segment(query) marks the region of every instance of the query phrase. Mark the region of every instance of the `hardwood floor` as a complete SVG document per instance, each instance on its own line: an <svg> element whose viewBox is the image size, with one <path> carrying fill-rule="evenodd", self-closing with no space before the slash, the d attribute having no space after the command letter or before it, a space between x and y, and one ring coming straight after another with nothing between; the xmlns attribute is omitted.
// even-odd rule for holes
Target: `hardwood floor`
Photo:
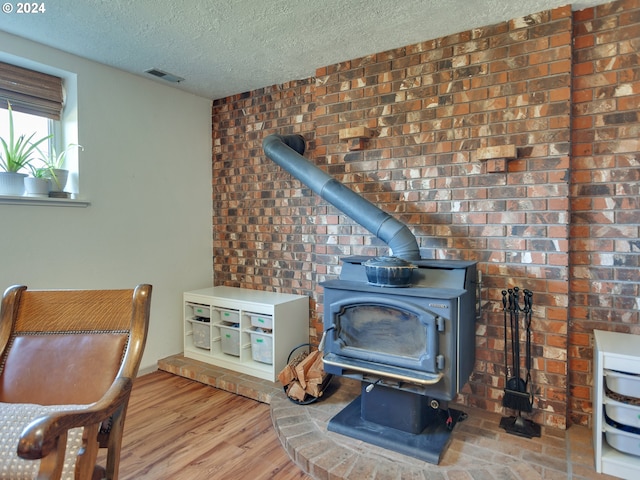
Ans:
<svg viewBox="0 0 640 480"><path fill-rule="evenodd" d="M138 378L134 386L125 425L120 470L120 480L210 480L221 479L228 480L243 479L312 480L292 462L277 437L273 428L268 405L164 372L158 371Z"/></svg>

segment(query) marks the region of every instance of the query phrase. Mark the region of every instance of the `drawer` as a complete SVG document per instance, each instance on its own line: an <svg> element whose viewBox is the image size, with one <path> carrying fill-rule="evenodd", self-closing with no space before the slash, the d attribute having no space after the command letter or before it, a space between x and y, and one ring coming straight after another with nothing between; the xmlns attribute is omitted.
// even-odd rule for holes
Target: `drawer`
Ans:
<svg viewBox="0 0 640 480"><path fill-rule="evenodd" d="M252 326L261 328L269 330L273 330L273 321L271 315L266 315L253 313L249 313L251 321Z"/></svg>
<svg viewBox="0 0 640 480"><path fill-rule="evenodd" d="M640 375L634 375L612 370L604 370L604 374L607 388L618 394L630 397L640 398Z"/></svg>
<svg viewBox="0 0 640 480"><path fill-rule="evenodd" d="M636 428L640 428L640 406L624 403L613 399L605 395L604 403L605 405L605 411L608 417L615 421L615 422Z"/></svg>
<svg viewBox="0 0 640 480"><path fill-rule="evenodd" d="M616 428L606 423L604 425L605 438L608 444L612 447L619 451L633 455L640 456L640 435L624 431Z"/></svg>
<svg viewBox="0 0 640 480"><path fill-rule="evenodd" d="M272 364L273 352L273 335L253 329L248 331L249 334L250 332L252 357L255 361L268 364Z"/></svg>
<svg viewBox="0 0 640 480"><path fill-rule="evenodd" d="M201 321L193 320L189 320L192 326L193 343L195 347L206 349L210 349L210 324Z"/></svg>
<svg viewBox="0 0 640 480"><path fill-rule="evenodd" d="M239 311L237 310L227 309L218 307L214 307L214 311L218 312L221 322L227 322L235 324L240 322L239 315Z"/></svg>
<svg viewBox="0 0 640 480"><path fill-rule="evenodd" d="M240 334L239 328L234 324L229 324L227 325L218 325L220 329L221 335L221 348L223 353L235 356L239 356L240 354L239 336Z"/></svg>
<svg viewBox="0 0 640 480"><path fill-rule="evenodd" d="M187 306L192 308L194 317L205 318L210 318L210 308L208 305L204 305L192 303L187 303Z"/></svg>

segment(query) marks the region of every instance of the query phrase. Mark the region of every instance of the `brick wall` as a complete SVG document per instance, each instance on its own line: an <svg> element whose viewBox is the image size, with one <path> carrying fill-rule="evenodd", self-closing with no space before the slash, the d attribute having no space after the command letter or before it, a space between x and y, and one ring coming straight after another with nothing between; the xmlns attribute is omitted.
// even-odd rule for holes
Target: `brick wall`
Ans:
<svg viewBox="0 0 640 480"><path fill-rule="evenodd" d="M570 209L579 201L575 184L570 197L570 179L577 183L577 173L571 162L572 15L569 6L318 69L314 77L214 101L213 114L214 283L310 295L312 302L310 337L313 343L321 330L322 290L317 283L338 274L343 255L389 253L386 246L265 158L260 143L268 133L302 133L308 141L306 158L412 228L426 257L476 260L482 273L481 306L477 329L477 362L472 378L458 398L458 402L500 412L504 373L501 289L517 286L534 291L533 341L536 394L534 421L564 428L569 417L569 380L576 400L590 380L578 371L588 373L590 350L588 327L575 329L578 307L567 308L581 299L569 294L570 232ZM477 148L516 144L519 158L509 161L507 173L487 173L486 164L477 160ZM349 143L339 141L339 129L365 125L374 132L362 150L349 151ZM572 401L572 418L583 423L589 411L587 392L583 403ZM588 229L580 237L591 242L596 232ZM589 271L595 258L588 258L582 271ZM568 375L568 350L575 373ZM587 191L595 179L585 179ZM609 183L619 182L620 170ZM629 148L632 132L625 130ZM596 209L611 209L606 202ZM637 200L638 191L627 194Z"/></svg>
<svg viewBox="0 0 640 480"><path fill-rule="evenodd" d="M569 355L571 398L571 421L587 425L592 411L591 396L593 367L592 362L593 329L640 333L640 127L640 3L636 1L619 1L575 13L574 30L573 131L571 192L572 225L571 230L570 322Z"/></svg>
<svg viewBox="0 0 640 480"><path fill-rule="evenodd" d="M264 158L261 145L263 137L271 133L298 133L313 137L314 126L312 122L313 104L312 100L313 82L307 79L214 101L213 110L214 137L213 142L213 201L214 273L217 283L256 289L297 291L308 295L314 288L312 281L312 250L314 227L309 221L315 203L309 190L295 182L274 163Z"/></svg>
<svg viewBox="0 0 640 480"><path fill-rule="evenodd" d="M504 372L501 290L515 285L535 291L536 317L534 328L536 386L539 396L537 417L543 423L564 426L566 395L566 355L568 236L568 160L570 131L571 11L568 7L401 48L321 69L317 71L316 106L316 144L324 150L313 159L338 179L411 227L427 257L477 260L483 275L482 299L485 304L477 328L476 371L458 401L493 411L500 411ZM328 241L343 245L342 254L384 254L387 249L373 249L362 229L340 215L331 216L338 224ZM509 162L509 173L486 173L484 165L475 159L478 147L516 144L519 158ZM349 152L347 143L338 141L339 129L365 125L376 132L363 151ZM339 255L327 259L328 265L339 265Z"/></svg>

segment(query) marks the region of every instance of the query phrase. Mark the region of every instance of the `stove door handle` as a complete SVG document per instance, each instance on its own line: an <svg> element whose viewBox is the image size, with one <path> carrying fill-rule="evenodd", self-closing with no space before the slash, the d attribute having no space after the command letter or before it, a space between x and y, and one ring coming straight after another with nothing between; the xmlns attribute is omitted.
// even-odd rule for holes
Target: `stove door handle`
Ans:
<svg viewBox="0 0 640 480"><path fill-rule="evenodd" d="M335 326L331 326L331 327L324 331L323 332L321 339L319 343L318 349L320 352L324 352L324 347L326 342L326 338L327 332L332 331L330 330L335 330Z"/></svg>

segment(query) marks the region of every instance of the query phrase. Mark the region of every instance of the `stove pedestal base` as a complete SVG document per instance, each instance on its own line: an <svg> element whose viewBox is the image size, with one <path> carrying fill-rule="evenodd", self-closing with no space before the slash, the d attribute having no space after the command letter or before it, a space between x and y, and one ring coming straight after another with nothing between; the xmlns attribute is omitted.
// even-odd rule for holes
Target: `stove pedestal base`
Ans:
<svg viewBox="0 0 640 480"><path fill-rule="evenodd" d="M413 433L388 426L388 419L393 416L404 415L415 416L415 412L402 411L402 407L391 403L387 403L387 416L383 424L363 418L363 406L368 402L362 402L363 395L372 395L374 392L362 394L329 421L327 430L347 436L434 464L438 464L442 454L449 442L451 431L464 414L460 411L452 409L445 410L432 408L428 406L421 412L421 417L426 420L426 426L418 433ZM426 397L418 395L428 401Z"/></svg>

